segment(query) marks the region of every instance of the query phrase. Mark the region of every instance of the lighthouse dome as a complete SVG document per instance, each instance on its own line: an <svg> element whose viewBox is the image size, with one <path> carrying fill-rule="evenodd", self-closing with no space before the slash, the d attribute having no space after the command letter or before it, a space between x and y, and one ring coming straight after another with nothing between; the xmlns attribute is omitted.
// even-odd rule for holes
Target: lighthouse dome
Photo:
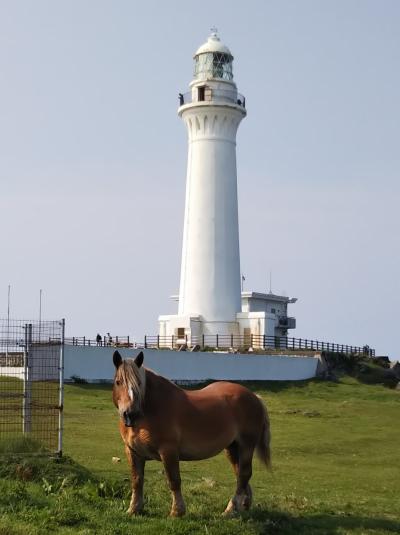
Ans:
<svg viewBox="0 0 400 535"><path fill-rule="evenodd" d="M233 57L228 47L222 43L214 27L211 34L206 42L198 48L194 56L195 63L194 72L194 76L195 80L200 80L219 79L231 81L233 78L232 65Z"/></svg>
<svg viewBox="0 0 400 535"><path fill-rule="evenodd" d="M229 55L234 59L228 47L222 43L217 33L217 30L213 28L211 34L208 38L206 42L197 49L195 56L205 53L211 52L218 52Z"/></svg>

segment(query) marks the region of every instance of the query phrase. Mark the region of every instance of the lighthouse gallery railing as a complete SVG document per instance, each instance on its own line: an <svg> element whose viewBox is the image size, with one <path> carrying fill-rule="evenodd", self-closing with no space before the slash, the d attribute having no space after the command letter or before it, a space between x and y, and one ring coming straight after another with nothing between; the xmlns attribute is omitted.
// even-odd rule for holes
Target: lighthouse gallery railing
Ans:
<svg viewBox="0 0 400 535"><path fill-rule="evenodd" d="M241 94L231 90L226 90L214 89L209 92L205 92L203 99L196 98L191 91L183 94L179 94L180 104L181 105L198 102L204 102L213 103L211 102L223 103L236 104L244 108L246 107L246 102L245 97Z"/></svg>

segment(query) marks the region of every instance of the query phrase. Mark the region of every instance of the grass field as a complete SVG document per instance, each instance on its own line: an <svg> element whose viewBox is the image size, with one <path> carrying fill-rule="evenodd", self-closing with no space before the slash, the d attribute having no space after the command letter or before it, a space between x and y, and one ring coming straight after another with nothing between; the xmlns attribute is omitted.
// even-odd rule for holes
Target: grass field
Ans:
<svg viewBox="0 0 400 535"><path fill-rule="evenodd" d="M220 516L234 489L234 478L224 454L203 462L181 463L183 489L188 511L184 519L168 519L170 500L160 462L147 462L145 484L146 504L144 516L130 519L125 513L129 497L128 472L118 431L116 412L111 402L111 387L103 385L68 385L65 389L65 457L60 461L36 458L32 459L0 458L0 535L61 533L100 534L306 534L377 534L400 533L400 393L379 385L364 385L347 376L338 383L315 380L295 383L255 383L249 386L264 398L269 409L272 427L273 473L269 473L255 460L253 480L254 504L252 511L236 518L227 520ZM121 464L112 464L112 457L121 457Z"/></svg>

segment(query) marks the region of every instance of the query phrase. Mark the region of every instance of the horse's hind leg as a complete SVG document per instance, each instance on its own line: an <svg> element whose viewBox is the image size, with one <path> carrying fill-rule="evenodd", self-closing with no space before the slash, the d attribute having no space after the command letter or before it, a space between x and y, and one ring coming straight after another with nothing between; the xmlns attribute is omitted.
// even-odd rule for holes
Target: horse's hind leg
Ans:
<svg viewBox="0 0 400 535"><path fill-rule="evenodd" d="M186 511L185 504L181 492L181 480L179 466L179 460L177 456L174 452L164 452L159 454L163 463L172 497L172 505L170 515L176 517L184 515Z"/></svg>
<svg viewBox="0 0 400 535"><path fill-rule="evenodd" d="M236 442L233 442L226 450L227 455L233 467L237 480L237 486L235 496L229 501L223 515L230 515L250 508L252 500L252 491L249 483L252 473L252 459L255 447L246 445L240 445Z"/></svg>
<svg viewBox="0 0 400 535"><path fill-rule="evenodd" d="M131 449L127 446L125 446L125 450L127 457L131 470L132 495L129 507L127 512L131 515L134 514L138 514L142 511L143 507L143 494L144 472L145 460L135 455Z"/></svg>
<svg viewBox="0 0 400 535"><path fill-rule="evenodd" d="M226 454L231 464L235 474L236 478L238 477L239 467L239 447L237 442L233 442L232 444L225 449ZM224 512L224 516L229 516L237 512L236 499L236 495L230 499Z"/></svg>

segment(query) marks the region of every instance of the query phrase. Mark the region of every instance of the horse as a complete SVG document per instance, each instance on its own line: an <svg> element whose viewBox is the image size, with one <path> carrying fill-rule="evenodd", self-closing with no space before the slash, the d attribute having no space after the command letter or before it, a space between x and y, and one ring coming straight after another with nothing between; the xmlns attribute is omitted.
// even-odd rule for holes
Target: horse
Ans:
<svg viewBox="0 0 400 535"><path fill-rule="evenodd" d="M252 492L249 482L252 475L252 459L255 451L266 467L270 469L270 428L268 414L260 398L243 386L225 381L215 382L199 390L184 390L170 381L143 366L144 356L142 351L133 359L123 360L117 349L112 355L115 368L112 397L119 414L119 428L131 473L132 495L127 514L138 515L143 511L143 490L145 461L157 460L162 462L172 497L170 516L177 517L185 514L185 503L181 493L180 460L195 461L215 456L224 449L236 475L236 492L230 500L223 514L228 517L251 508Z"/></svg>

